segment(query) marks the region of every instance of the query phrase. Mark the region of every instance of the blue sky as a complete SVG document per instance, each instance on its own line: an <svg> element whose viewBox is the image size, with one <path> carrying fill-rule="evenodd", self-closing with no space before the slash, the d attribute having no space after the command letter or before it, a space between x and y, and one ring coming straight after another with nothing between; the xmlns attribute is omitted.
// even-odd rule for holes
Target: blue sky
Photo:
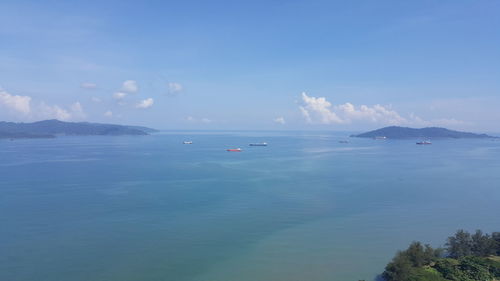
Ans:
<svg viewBox="0 0 500 281"><path fill-rule="evenodd" d="M150 1L146 3L135 1L0 1L0 120L31 121L52 118L66 120L146 125L162 129L308 129L357 130L377 128L385 125L424 126L441 126L465 130L499 132L500 106L500 1L453 1Z"/></svg>

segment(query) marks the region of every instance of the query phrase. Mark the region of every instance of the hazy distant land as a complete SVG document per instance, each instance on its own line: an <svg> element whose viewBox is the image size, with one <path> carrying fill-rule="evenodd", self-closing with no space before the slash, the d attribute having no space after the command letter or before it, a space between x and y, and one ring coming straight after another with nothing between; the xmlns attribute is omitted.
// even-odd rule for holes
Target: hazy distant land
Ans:
<svg viewBox="0 0 500 281"><path fill-rule="evenodd" d="M439 138L456 138L454 139L463 138L497 138L486 134L480 134L450 130L445 128L435 127L430 127L418 129L414 128L402 127L395 126L391 126L355 135L351 135L351 137L369 138L384 137L391 139L416 139Z"/></svg>
<svg viewBox="0 0 500 281"><path fill-rule="evenodd" d="M110 124L106 124L82 122L67 122L56 120L46 120L30 123L0 122L0 138L9 138L13 139L22 138L53 138L59 135L76 135L80 136L93 135L148 135L149 133L156 132L156 130L150 128L138 126L131 126Z"/></svg>

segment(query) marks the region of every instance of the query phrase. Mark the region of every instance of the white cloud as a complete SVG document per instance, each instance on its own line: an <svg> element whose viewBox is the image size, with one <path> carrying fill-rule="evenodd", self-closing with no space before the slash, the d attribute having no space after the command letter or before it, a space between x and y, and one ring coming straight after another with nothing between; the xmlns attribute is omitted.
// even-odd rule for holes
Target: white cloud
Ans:
<svg viewBox="0 0 500 281"><path fill-rule="evenodd" d="M136 106L138 108L146 109L147 108L151 107L153 105L154 101L152 98L148 98L148 99L143 100L139 102Z"/></svg>
<svg viewBox="0 0 500 281"><path fill-rule="evenodd" d="M274 122L280 124L284 124L286 123L284 117L278 117L274 119Z"/></svg>
<svg viewBox="0 0 500 281"><path fill-rule="evenodd" d="M303 115L309 123L316 123L316 122L324 124L339 123L344 123L344 121L338 117L336 113L331 109L332 104L323 97L318 98L309 96L304 92L302 96L303 105L299 107Z"/></svg>
<svg viewBox="0 0 500 281"><path fill-rule="evenodd" d="M172 82L168 83L168 93L172 95L174 95L181 92L183 90L183 86L180 84L175 82Z"/></svg>
<svg viewBox="0 0 500 281"><path fill-rule="evenodd" d="M112 117L113 115L112 111L109 110L105 112L104 115L104 116L108 117Z"/></svg>
<svg viewBox="0 0 500 281"><path fill-rule="evenodd" d="M192 116L188 116L184 119L187 121L193 123L202 123L206 124L211 123L214 121L208 118L197 118Z"/></svg>
<svg viewBox="0 0 500 281"><path fill-rule="evenodd" d="M71 118L71 113L67 110L57 105L48 105L43 102L41 102L38 107L37 110L37 117L41 118L42 119L57 119L63 121L69 121Z"/></svg>
<svg viewBox="0 0 500 281"><path fill-rule="evenodd" d="M36 111L37 112L33 112L33 119L56 119L64 121L76 121L85 119L86 115L79 101L71 105L68 109L61 107L58 105L48 105L42 102L37 106Z"/></svg>
<svg viewBox="0 0 500 281"><path fill-rule="evenodd" d="M122 91L124 91L130 93L136 93L138 90L138 86L136 81L132 80L127 80L123 82L122 87Z"/></svg>
<svg viewBox="0 0 500 281"><path fill-rule="evenodd" d="M67 108L62 107L58 105L49 105L42 101L32 105L32 97L26 96L12 95L0 88L0 107L7 107L15 116L21 120L27 121L45 119L57 119L65 121L72 120L78 120L85 119L86 115L81 104L78 102L74 103Z"/></svg>
<svg viewBox="0 0 500 281"><path fill-rule="evenodd" d="M299 108L301 112L303 117L305 118L308 123L312 123L312 120L308 110L306 110L303 106L299 106Z"/></svg>
<svg viewBox="0 0 500 281"><path fill-rule="evenodd" d="M455 126L468 124L465 122L454 119L443 119L425 120L411 113L406 119L397 112L393 110L389 107L378 104L371 106L364 105L356 106L350 103L346 103L337 105L333 105L323 97L309 97L306 93L302 93L302 100L299 108L303 116L308 123L317 124L338 124L365 123L373 123L383 125L397 125L418 126L422 127L427 126Z"/></svg>
<svg viewBox="0 0 500 281"><path fill-rule="evenodd" d="M97 88L97 85L95 83L87 82L83 82L85 83L81 83L80 87L84 89L93 89Z"/></svg>
<svg viewBox="0 0 500 281"><path fill-rule="evenodd" d="M80 102L76 102L70 106L71 114L71 118L77 120L85 119L86 117L86 115Z"/></svg>
<svg viewBox="0 0 500 281"><path fill-rule="evenodd" d="M96 97L92 97L91 100L92 102L99 103L102 101L100 98Z"/></svg>
<svg viewBox="0 0 500 281"><path fill-rule="evenodd" d="M406 118L401 117L398 113L383 106L379 105L370 106L362 105L357 108L357 107L350 103L347 103L333 106L332 104L323 97L318 98L309 96L305 93L302 93L302 104L299 108L308 123L333 124L346 124L358 121L363 122L380 123L385 124L398 125L407 122Z"/></svg>
<svg viewBox="0 0 500 281"><path fill-rule="evenodd" d="M378 123L394 125L399 125L403 124L407 122L407 120L399 115L396 111L391 110L391 109L378 104L371 106L362 105L357 108L353 104L349 103L344 103L346 104L335 106L334 109L340 117L343 123L350 123L356 121L362 121L374 123Z"/></svg>
<svg viewBox="0 0 500 281"><path fill-rule="evenodd" d="M0 88L0 106L5 107L12 111L16 113L20 113L24 115L26 115L30 114L31 110L30 101L31 103L31 97L27 96L12 95Z"/></svg>
<svg viewBox="0 0 500 281"><path fill-rule="evenodd" d="M127 95L126 93L122 92L117 92L113 94L113 98L117 100L120 100L124 99Z"/></svg>

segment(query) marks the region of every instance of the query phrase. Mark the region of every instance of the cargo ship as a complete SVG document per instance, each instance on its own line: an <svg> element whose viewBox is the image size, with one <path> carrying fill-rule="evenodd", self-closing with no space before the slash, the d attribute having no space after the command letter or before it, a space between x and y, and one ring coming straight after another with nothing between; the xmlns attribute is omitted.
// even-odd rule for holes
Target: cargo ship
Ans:
<svg viewBox="0 0 500 281"><path fill-rule="evenodd" d="M249 146L267 146L267 143L265 142L261 143L250 143Z"/></svg>

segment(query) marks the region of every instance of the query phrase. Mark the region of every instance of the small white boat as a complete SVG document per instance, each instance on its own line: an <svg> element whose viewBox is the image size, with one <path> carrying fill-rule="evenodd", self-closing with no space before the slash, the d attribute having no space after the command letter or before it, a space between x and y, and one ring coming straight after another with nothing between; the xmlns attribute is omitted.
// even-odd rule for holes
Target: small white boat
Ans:
<svg viewBox="0 0 500 281"><path fill-rule="evenodd" d="M183 144L193 144L193 142L191 141L183 141Z"/></svg>
<svg viewBox="0 0 500 281"><path fill-rule="evenodd" d="M249 146L265 146L269 145L265 142L261 143L250 143Z"/></svg>
<svg viewBox="0 0 500 281"><path fill-rule="evenodd" d="M388 138L385 136L375 136L374 139L377 140L384 140Z"/></svg>
<svg viewBox="0 0 500 281"><path fill-rule="evenodd" d="M433 144L429 141L421 141L416 143L418 145L428 145Z"/></svg>

